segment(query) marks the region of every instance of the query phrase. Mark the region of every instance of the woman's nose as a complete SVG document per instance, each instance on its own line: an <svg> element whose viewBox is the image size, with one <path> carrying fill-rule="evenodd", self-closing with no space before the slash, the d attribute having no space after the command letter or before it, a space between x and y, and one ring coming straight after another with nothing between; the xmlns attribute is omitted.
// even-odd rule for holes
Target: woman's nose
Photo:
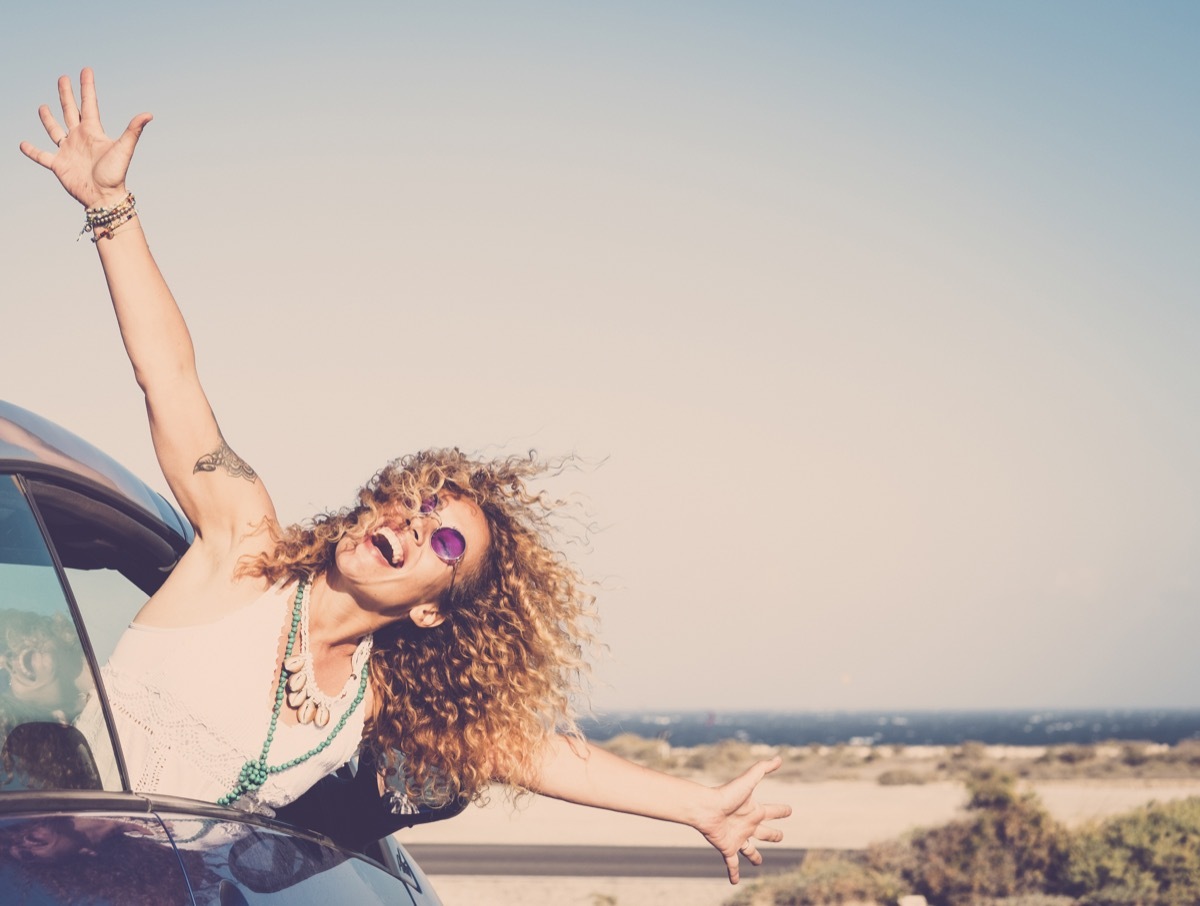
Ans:
<svg viewBox="0 0 1200 906"><path fill-rule="evenodd" d="M419 514L411 519L409 525L409 530L414 541L418 545L423 545L431 533L437 528L438 522L434 514Z"/></svg>

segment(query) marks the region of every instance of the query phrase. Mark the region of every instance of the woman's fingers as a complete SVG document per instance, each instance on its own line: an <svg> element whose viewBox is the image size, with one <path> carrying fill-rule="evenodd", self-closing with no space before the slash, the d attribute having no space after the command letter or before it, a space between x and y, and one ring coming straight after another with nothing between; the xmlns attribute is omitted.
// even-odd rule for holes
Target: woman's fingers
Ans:
<svg viewBox="0 0 1200 906"><path fill-rule="evenodd" d="M768 760L759 762L752 766L743 776L746 777L753 777L753 782L755 786L768 774L772 773L780 767L783 759L779 756L775 756Z"/></svg>
<svg viewBox="0 0 1200 906"><path fill-rule="evenodd" d="M766 775L777 769L781 763L781 759L777 756L771 760L759 762L753 765L741 775L731 781L724 787L728 812L730 814L747 806L754 806L753 799L758 785ZM779 817L786 816L786 812ZM766 816L769 821L770 814Z"/></svg>
<svg viewBox="0 0 1200 906"><path fill-rule="evenodd" d="M730 884L738 884L740 875L740 869L738 857L736 850L733 854L725 857L725 861L728 877Z"/></svg>
<svg viewBox="0 0 1200 906"><path fill-rule="evenodd" d="M143 112L133 117L125 130L115 143L121 147L128 157L132 156L135 147L146 125L153 119L153 115L147 112Z"/></svg>
<svg viewBox="0 0 1200 906"><path fill-rule="evenodd" d="M66 136L67 130L60 126L47 105L42 105L38 110L39 117L46 131L52 142L57 146Z"/></svg>
<svg viewBox="0 0 1200 906"><path fill-rule="evenodd" d="M103 155L93 164L92 175L96 186L105 191L123 186L136 145L145 126L152 118L149 113L142 113L133 118L126 129Z"/></svg>
<svg viewBox="0 0 1200 906"><path fill-rule="evenodd" d="M739 884L740 874L739 854L745 857L747 861L756 866L760 866L763 862L763 857L752 841L748 840L740 847L725 857L728 879L731 884Z"/></svg>
<svg viewBox="0 0 1200 906"><path fill-rule="evenodd" d="M70 77L62 76L58 81L59 96L65 124L68 131L78 125L80 121L80 112L76 104Z"/></svg>
<svg viewBox="0 0 1200 906"><path fill-rule="evenodd" d="M82 118L91 120L99 124L99 114L97 97L95 87L93 70L89 67L85 67L81 72L80 81L80 113Z"/></svg>
<svg viewBox="0 0 1200 906"><path fill-rule="evenodd" d="M749 799L757 786L767 774L777 769L780 765L782 760L777 756L771 760L759 762L753 765L742 774L727 785L741 800Z"/></svg>
<svg viewBox="0 0 1200 906"><path fill-rule="evenodd" d="M765 825L759 825L754 834L755 838L767 842L776 843L782 841L784 835L781 830Z"/></svg>
<svg viewBox="0 0 1200 906"><path fill-rule="evenodd" d="M20 151L26 156L35 162L47 168L51 168L54 155L50 152L41 150L29 142L25 141L20 143Z"/></svg>
<svg viewBox="0 0 1200 906"><path fill-rule="evenodd" d="M792 813L792 809L790 805L778 803L769 803L764 806L765 813L764 820L769 821L789 817Z"/></svg>

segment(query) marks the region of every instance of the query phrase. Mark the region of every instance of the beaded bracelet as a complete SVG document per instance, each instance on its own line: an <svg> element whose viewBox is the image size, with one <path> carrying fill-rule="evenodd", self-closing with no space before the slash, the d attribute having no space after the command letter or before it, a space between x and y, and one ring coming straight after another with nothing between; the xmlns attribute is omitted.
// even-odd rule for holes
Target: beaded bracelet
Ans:
<svg viewBox="0 0 1200 906"><path fill-rule="evenodd" d="M92 233L91 240L95 244L99 239L112 236L116 229L137 216L135 196L130 192L122 202L112 208L97 207L85 209L85 224L77 239L87 233Z"/></svg>

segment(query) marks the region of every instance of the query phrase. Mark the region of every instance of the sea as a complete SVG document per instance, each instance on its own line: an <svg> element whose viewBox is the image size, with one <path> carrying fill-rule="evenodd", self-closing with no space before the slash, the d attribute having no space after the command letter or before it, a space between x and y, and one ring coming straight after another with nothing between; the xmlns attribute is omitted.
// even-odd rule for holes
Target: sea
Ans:
<svg viewBox="0 0 1200 906"><path fill-rule="evenodd" d="M614 711L581 722L587 738L603 741L625 732L648 738L661 738L676 746L695 746L729 739L772 745L957 745L971 740L990 745L1018 745L1035 746L1096 743L1108 741L1140 741L1172 745L1187 739L1200 739L1200 710L1180 709L1087 710L972 710L743 712L733 711Z"/></svg>

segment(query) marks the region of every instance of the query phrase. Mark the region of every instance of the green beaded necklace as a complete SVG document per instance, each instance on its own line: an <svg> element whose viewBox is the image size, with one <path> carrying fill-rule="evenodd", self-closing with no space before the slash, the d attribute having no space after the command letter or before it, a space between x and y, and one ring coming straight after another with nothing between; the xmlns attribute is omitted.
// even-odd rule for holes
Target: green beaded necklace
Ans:
<svg viewBox="0 0 1200 906"><path fill-rule="evenodd" d="M304 754L277 765L267 765L267 759L276 731L278 721L287 691L288 670L281 664L275 702L266 737L258 758L245 763L242 767L237 780L231 791L217 800L216 804L226 806L231 805L242 796L260 789L270 776L300 764L321 752L330 745L363 700L368 682L368 670L363 666L357 695L325 740ZM302 614L302 608L308 580L301 580L298 584L283 662L289 659L293 651Z"/></svg>

